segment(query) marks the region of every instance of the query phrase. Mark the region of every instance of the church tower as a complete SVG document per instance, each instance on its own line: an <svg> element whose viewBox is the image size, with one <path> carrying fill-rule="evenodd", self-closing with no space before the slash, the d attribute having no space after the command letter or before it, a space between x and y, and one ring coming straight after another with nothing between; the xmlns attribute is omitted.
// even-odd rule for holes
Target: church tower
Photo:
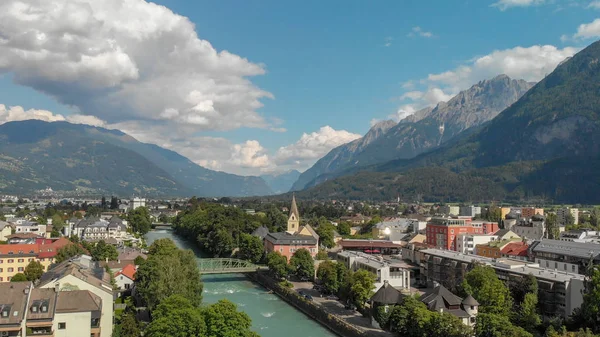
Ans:
<svg viewBox="0 0 600 337"><path fill-rule="evenodd" d="M298 209L296 204L295 195L293 195L292 202L288 219L287 226L287 232L292 234L297 232L299 230L300 222L300 218Z"/></svg>

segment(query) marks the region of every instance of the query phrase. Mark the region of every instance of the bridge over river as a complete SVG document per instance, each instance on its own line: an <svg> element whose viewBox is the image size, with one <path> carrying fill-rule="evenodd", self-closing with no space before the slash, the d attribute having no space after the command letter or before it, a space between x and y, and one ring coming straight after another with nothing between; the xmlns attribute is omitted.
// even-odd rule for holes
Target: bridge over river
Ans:
<svg viewBox="0 0 600 337"><path fill-rule="evenodd" d="M198 264L199 268L201 274L227 274L255 272L261 270L267 270L269 267L256 265L244 260L235 259L231 258L204 258L198 260Z"/></svg>

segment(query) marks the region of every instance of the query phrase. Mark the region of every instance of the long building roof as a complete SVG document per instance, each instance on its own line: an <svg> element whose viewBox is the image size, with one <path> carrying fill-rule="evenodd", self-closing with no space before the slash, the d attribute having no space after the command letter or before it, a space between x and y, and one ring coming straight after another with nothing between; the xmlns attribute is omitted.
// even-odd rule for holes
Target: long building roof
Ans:
<svg viewBox="0 0 600 337"><path fill-rule="evenodd" d="M588 258L592 257L595 259L599 257L600 253L600 245L595 243L589 243L554 240L548 240L535 241L532 245L532 250L534 253L543 252L576 257L581 258Z"/></svg>

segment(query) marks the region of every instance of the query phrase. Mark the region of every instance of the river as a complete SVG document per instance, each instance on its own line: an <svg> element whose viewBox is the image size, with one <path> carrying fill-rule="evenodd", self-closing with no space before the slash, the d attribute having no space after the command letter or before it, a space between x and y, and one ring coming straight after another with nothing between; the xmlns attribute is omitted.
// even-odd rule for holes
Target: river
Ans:
<svg viewBox="0 0 600 337"><path fill-rule="evenodd" d="M247 313L252 318L252 328L263 337L330 337L337 336L273 294L268 294L266 289L249 281L243 274L227 274L225 275L206 275L202 277L204 284L203 303L213 303L225 298L237 304L239 309ZM157 239L166 238L172 239L178 247L185 249L192 249L198 258L202 258L201 252L192 244L175 235L171 230L154 230L145 235L148 245Z"/></svg>

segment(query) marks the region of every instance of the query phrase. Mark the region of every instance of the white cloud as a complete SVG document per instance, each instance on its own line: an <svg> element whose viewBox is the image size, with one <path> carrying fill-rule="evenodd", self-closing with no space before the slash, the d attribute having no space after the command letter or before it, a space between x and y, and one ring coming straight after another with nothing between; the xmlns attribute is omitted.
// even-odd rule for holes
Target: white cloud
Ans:
<svg viewBox="0 0 600 337"><path fill-rule="evenodd" d="M399 99L403 102L394 115L387 116L396 120L400 120L427 106L433 106L442 101L447 101L459 92L470 87L479 81L492 78L500 74L505 74L514 79L523 79L528 81L537 82L554 70L558 64L576 53L579 49L571 47L560 49L551 45L537 45L529 47L518 47L502 50L496 50L486 55L473 58L466 63L455 68L441 73L429 74L426 79L407 81L402 89L410 90L401 95ZM416 83L425 88L416 91Z"/></svg>
<svg viewBox="0 0 600 337"><path fill-rule="evenodd" d="M592 1L592 2L588 4L587 8L600 9L600 1L596 0L597 1Z"/></svg>
<svg viewBox="0 0 600 337"><path fill-rule="evenodd" d="M302 170L309 167L320 158L336 147L359 138L362 136L343 130L336 130L329 126L323 126L317 131L309 134L304 133L298 141L290 145L279 148L273 157L274 163L279 167L294 167Z"/></svg>
<svg viewBox="0 0 600 337"><path fill-rule="evenodd" d="M270 166L269 158L267 154L265 154L265 149L261 146L259 142L255 140L249 140L242 144L237 144L233 145L233 152L231 156L231 162L236 165L246 168L264 168Z"/></svg>
<svg viewBox="0 0 600 337"><path fill-rule="evenodd" d="M433 33L426 31L424 31L421 27L417 26L416 26L411 29L413 30L406 35L409 37L418 37L416 36L428 38L434 37Z"/></svg>
<svg viewBox="0 0 600 337"><path fill-rule="evenodd" d="M543 4L546 0L499 0L499 1L491 5L491 6L496 7L503 11L509 8L516 7L526 7Z"/></svg>
<svg viewBox="0 0 600 337"><path fill-rule="evenodd" d="M16 82L53 96L60 102L111 123L133 120L153 120L169 123L173 130L182 125L191 126L198 130L227 130L242 127L269 127L268 123L257 111L262 105L261 99L273 97L270 93L255 86L247 77L265 74L265 67L224 50L218 52L209 42L198 37L193 23L187 18L174 13L166 7L140 0L5 0L0 3L0 72L11 73Z"/></svg>
<svg viewBox="0 0 600 337"><path fill-rule="evenodd" d="M384 47L390 47L392 45L393 37L388 36L388 37L385 38L385 40Z"/></svg>
<svg viewBox="0 0 600 337"><path fill-rule="evenodd" d="M3 104L0 104L0 124L3 124L7 122L30 120L40 120L49 122L62 121L67 121L76 124L85 124L93 126L101 126L105 125L105 122L93 116L75 114L64 116L60 114L55 114L47 110L32 109L26 110L20 106L14 106L8 107Z"/></svg>
<svg viewBox="0 0 600 337"><path fill-rule="evenodd" d="M595 38L600 36L600 19L596 19L590 23L584 24L579 25L577 31L573 36L573 38L578 39L576 38L584 39Z"/></svg>

